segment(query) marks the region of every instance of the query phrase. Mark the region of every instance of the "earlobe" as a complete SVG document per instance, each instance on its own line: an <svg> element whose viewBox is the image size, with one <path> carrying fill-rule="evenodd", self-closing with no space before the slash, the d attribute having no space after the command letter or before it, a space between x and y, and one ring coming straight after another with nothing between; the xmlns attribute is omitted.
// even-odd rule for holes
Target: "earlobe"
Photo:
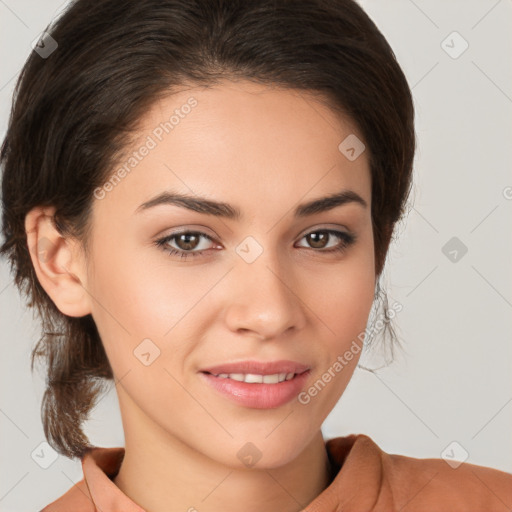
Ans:
<svg viewBox="0 0 512 512"><path fill-rule="evenodd" d="M80 317L91 313L90 295L87 290L85 267L77 241L62 236L56 227L54 221L55 207L35 207L25 216L25 229L27 237L27 245L35 272L40 283L60 311L67 316Z"/></svg>

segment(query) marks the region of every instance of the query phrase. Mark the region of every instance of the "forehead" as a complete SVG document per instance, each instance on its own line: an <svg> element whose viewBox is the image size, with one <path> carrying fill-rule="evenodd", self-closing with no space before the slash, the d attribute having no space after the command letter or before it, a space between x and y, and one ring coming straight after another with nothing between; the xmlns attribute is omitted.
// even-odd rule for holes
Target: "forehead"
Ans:
<svg viewBox="0 0 512 512"><path fill-rule="evenodd" d="M261 212L262 200L269 208L272 203L290 207L302 198L314 197L346 188L354 190L370 203L370 175L366 150L356 159L346 158L344 140L363 140L353 121L336 113L308 92L272 87L245 81L224 81L210 88L193 87L175 92L155 102L139 123L133 139L124 155L110 171L117 176L98 208L121 211L124 217L131 215L140 204L156 194L168 189L205 196L235 204L243 211L255 208Z"/></svg>

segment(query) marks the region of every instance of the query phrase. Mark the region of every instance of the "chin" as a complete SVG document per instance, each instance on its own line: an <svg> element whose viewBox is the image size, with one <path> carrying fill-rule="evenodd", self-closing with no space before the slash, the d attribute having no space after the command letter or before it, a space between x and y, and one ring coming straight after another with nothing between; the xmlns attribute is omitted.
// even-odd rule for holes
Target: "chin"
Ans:
<svg viewBox="0 0 512 512"><path fill-rule="evenodd" d="M246 430L242 438L238 436L225 443L216 443L215 452L206 455L222 464L235 469L274 469L285 466L293 461L308 447L317 431L307 434L303 430L295 435L283 431L280 436L277 430L269 435L267 428L263 434L261 430L257 431Z"/></svg>

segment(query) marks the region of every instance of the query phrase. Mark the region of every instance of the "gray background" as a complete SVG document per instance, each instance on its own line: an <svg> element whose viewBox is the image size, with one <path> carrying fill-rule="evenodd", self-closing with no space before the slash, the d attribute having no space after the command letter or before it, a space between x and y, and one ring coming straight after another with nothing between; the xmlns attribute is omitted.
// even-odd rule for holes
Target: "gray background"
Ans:
<svg viewBox="0 0 512 512"><path fill-rule="evenodd" d="M473 463L512 472L512 388L511 384L512 276L512 177L510 173L512 158L512 75L511 40L512 0L392 0L365 0L360 2L388 39L412 87L417 114L416 127L419 145L415 162L415 181L410 213L398 230L399 240L391 246L384 277L391 303L396 300L404 307L394 320L405 345L405 352L397 355L394 363L374 374L358 369L341 400L323 426L326 438L353 433L367 433L386 451L421 458L442 457L451 452ZM1 398L0 403L0 512L38 510L65 492L82 477L81 463L59 456L53 461L51 451L40 445L44 440L39 411L45 377L29 370L29 352L40 336L38 323L25 308L12 281L6 262L0 261ZM30 44L66 4L56 0L0 0L0 137L4 136L16 76L31 50ZM86 428L92 442L102 446L122 446L124 441L115 390L111 390L99 404ZM469 249L452 262L441 250L454 236ZM449 35L456 30L470 47L455 59L464 42ZM38 464L34 453L42 454Z"/></svg>

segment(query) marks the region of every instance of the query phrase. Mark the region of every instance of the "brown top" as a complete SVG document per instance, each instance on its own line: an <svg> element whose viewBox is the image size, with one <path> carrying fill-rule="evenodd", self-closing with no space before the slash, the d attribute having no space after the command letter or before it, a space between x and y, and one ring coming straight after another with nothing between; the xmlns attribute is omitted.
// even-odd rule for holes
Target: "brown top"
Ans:
<svg viewBox="0 0 512 512"><path fill-rule="evenodd" d="M385 453L368 436L359 434L335 438L326 442L326 448L333 470L334 478L329 486L305 508L305 512L444 512L504 512L512 510L512 474L494 469L467 463L450 465L444 459L421 459ZM84 456L82 463L84 478L40 512L146 512L116 486L112 480L117 474L126 450L122 447L107 448L97 447Z"/></svg>

